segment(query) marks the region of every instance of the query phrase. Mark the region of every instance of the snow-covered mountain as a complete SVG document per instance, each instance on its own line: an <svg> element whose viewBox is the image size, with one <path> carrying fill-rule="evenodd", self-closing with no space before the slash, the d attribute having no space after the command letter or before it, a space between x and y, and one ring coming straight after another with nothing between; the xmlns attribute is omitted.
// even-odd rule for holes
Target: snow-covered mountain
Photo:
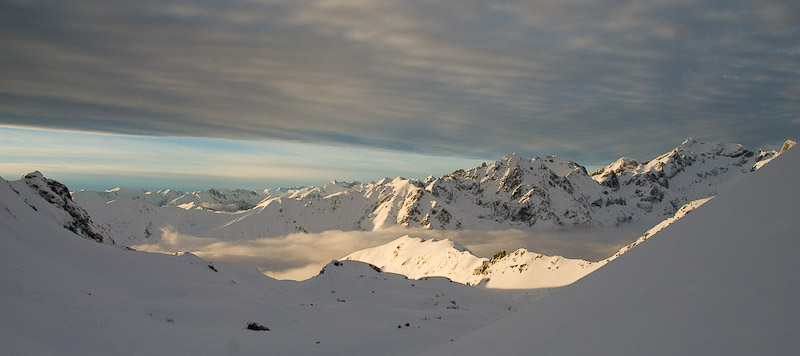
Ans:
<svg viewBox="0 0 800 356"><path fill-rule="evenodd" d="M800 191L797 178L800 173L800 151L789 150L764 167L721 190L716 197L624 255L576 283L552 292L522 311L429 352L424 355L527 355L532 354L555 355L667 355L690 354L717 355L794 355L800 353L799 327L800 311L795 304L800 298L800 268L798 232L800 228Z"/></svg>
<svg viewBox="0 0 800 356"><path fill-rule="evenodd" d="M91 193L103 198L108 202L118 201L132 201L155 207L176 207L187 210L194 209L227 212L232 212L250 209L276 192L268 189L263 191L252 191L241 189L211 189L204 191L187 193L176 190L168 189L156 191L142 190L135 190L118 187L104 191ZM280 195L286 195L287 191L276 191ZM83 195L85 190L75 194Z"/></svg>
<svg viewBox="0 0 800 356"><path fill-rule="evenodd" d="M689 139L673 150L642 164L625 157L591 174L581 165L557 156L527 159L515 154L468 170L459 170L442 177L422 180L401 178L385 179L367 184L334 182L327 185L272 192L222 191L201 193L145 192L132 193L122 189L104 192L81 191L74 194L75 199L122 244L144 243L168 225L181 233L232 240L282 236L291 233L335 230L350 231L368 231L400 226L439 230L466 229L486 230L561 227L598 227L635 226L644 230L673 215L685 203L715 195L718 187L731 180L751 172L758 163L776 156L776 151L756 153L735 144L709 144ZM212 210L234 211L255 204L252 208L220 215Z"/></svg>
<svg viewBox="0 0 800 356"><path fill-rule="evenodd" d="M89 221L71 201L65 186L32 173L16 182L0 181L0 300L0 353L11 355L247 355L268 353L274 355L371 355L378 352L394 355L413 355L445 342L518 310L520 306L511 299L441 279L413 281L399 275L383 272L361 262L331 262L320 275L304 282L278 281L263 275L256 270L222 263L210 263L190 254L170 255L139 252L104 243L71 222Z"/></svg>

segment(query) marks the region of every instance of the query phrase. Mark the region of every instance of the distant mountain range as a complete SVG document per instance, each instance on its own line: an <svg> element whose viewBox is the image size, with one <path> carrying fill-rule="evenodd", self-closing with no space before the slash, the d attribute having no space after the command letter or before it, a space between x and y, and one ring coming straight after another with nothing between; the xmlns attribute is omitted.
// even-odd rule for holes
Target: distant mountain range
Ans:
<svg viewBox="0 0 800 356"><path fill-rule="evenodd" d="M592 227L637 226L644 230L673 215L686 203L715 195L719 187L731 180L747 174L777 156L777 151L750 151L737 144L704 143L688 139L671 151L642 163L629 158L622 158L590 174L583 166L561 157L549 156L529 159L513 154L491 163L465 170L459 170L439 178L429 177L423 180L398 177L365 184L334 181L323 186L261 191L218 189L188 193L169 190L155 192L117 188L103 192L89 191L73 192L73 198L120 244L132 244L150 241L166 225L193 236L207 236L232 240L279 236L299 232L320 232L329 230L368 231L400 226L439 230L473 229L477 230Z"/></svg>

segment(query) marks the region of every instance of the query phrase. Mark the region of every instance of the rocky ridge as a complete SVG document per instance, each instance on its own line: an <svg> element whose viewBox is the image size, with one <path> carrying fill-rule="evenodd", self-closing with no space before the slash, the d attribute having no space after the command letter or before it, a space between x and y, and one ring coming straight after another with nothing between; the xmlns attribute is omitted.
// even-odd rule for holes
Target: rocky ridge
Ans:
<svg viewBox="0 0 800 356"><path fill-rule="evenodd" d="M102 243L114 244L114 242L100 226L94 222L86 211L74 201L68 188L56 180L45 178L40 172L36 171L23 176L20 180L12 182L6 182L12 191L21 197L30 208L39 214L58 222L66 229L82 237Z"/></svg>

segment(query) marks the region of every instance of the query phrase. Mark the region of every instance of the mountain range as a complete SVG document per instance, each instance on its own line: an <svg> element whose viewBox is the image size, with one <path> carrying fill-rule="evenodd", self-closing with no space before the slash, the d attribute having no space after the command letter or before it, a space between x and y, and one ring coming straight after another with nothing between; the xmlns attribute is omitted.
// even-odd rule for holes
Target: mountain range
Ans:
<svg viewBox="0 0 800 356"><path fill-rule="evenodd" d="M583 166L561 157L550 156L527 159L515 154L503 157L497 161L466 170L459 170L438 178L431 177L421 180L398 177L365 184L333 181L323 186L259 191L215 189L190 193L166 190L156 192L118 188L100 192L92 191L73 192L73 198L118 242L125 245L150 242L152 237L168 226L179 232L193 236L238 240L280 236L300 232L314 233L332 230L351 231L372 231L395 227L409 227L434 230L467 230L597 228L630 227L643 231L672 216L686 203L715 195L720 186L753 170L776 156L776 151L750 151L737 144L704 143L688 139L671 151L642 163L629 158L622 158L590 174Z"/></svg>

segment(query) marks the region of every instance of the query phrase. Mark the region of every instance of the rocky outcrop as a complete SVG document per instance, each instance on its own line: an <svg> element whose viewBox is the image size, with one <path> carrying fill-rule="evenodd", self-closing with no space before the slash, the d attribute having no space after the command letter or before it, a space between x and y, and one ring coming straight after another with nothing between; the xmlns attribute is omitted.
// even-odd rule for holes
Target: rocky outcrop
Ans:
<svg viewBox="0 0 800 356"><path fill-rule="evenodd" d="M63 226L74 233L89 239L102 243L107 243L114 244L113 240L101 233L101 229L94 223L86 211L73 201L71 194L68 188L58 181L46 178L38 171L25 175L23 178L24 183L37 194L48 203L52 205L57 213L62 216ZM39 210L35 205L29 203L32 209Z"/></svg>

